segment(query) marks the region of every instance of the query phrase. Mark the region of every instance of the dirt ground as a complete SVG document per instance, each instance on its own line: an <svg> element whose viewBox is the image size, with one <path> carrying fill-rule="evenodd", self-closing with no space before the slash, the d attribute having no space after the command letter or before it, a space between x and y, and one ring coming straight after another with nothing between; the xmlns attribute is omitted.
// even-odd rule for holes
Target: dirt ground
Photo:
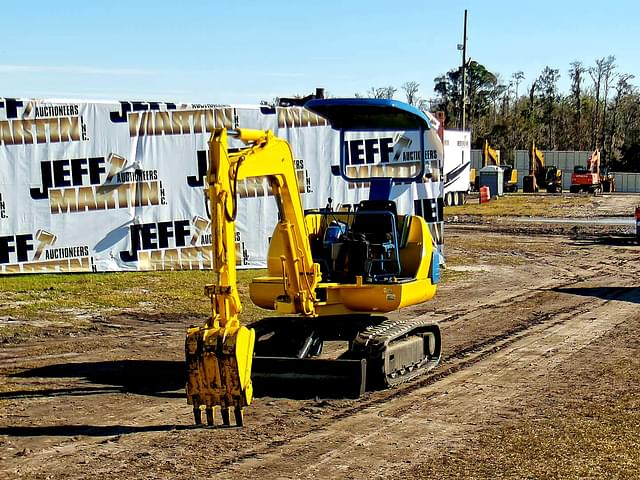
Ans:
<svg viewBox="0 0 640 480"><path fill-rule="evenodd" d="M443 361L432 373L391 390L369 393L357 400L290 399L258 397L245 413L245 428L193 428L191 410L184 399L183 356L185 327L202 319L160 317L154 312L126 313L96 320L94 329L80 333L72 330L0 345L0 478L216 478L261 479L331 478L360 479L385 478L640 478L640 250L630 227L525 224L459 216L446 227L447 272L434 301L397 313L402 315L426 316L440 322L444 344ZM598 208L589 211L602 216L631 215L640 196L613 195L598 197ZM584 211L575 210L562 216L584 218Z"/></svg>

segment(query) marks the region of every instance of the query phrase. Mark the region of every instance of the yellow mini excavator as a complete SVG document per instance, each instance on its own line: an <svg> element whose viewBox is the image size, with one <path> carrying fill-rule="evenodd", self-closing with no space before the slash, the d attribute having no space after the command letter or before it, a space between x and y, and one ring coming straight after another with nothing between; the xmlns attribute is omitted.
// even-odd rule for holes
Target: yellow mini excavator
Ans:
<svg viewBox="0 0 640 480"><path fill-rule="evenodd" d="M553 165L545 165L545 161L544 154L536 146L535 142L533 142L529 152L530 164L529 175L523 177L523 192L528 193L533 193L544 189L549 193L553 193L562 192L562 171Z"/></svg>
<svg viewBox="0 0 640 480"><path fill-rule="evenodd" d="M369 388L384 388L410 379L438 364L441 348L440 332L437 324L423 318L388 319L383 314L433 298L439 278L439 263L428 227L423 217L397 214L395 203L389 199L393 178L390 164L371 169L376 177L351 179L371 183L370 198L348 208L333 209L330 202L325 209L303 211L291 146L268 131L215 129L209 143L211 163L208 174L208 193L211 209L215 283L204 288L212 304L212 316L203 326L190 328L186 337L187 399L193 407L195 423L201 425L203 409L209 426L214 423L214 409L220 406L223 424L229 425L231 408L237 425L243 425L242 409L252 402L254 379L271 385L288 380L298 387L328 383L341 390L340 396L356 396ZM277 314L244 327L239 320L241 309L235 269L235 222L237 211L237 183L249 177L267 177L278 207L279 219L269 244L266 275L255 277L250 286L251 300L262 308L275 310ZM390 100L332 99L310 101L305 107L326 118L340 133L340 145L344 145L344 132L417 131L420 138L420 152L424 152L424 135L431 125L425 114L406 104ZM423 154L419 162L407 163L394 159L406 175L402 183L428 181ZM247 145L241 149L229 150L228 136L237 137ZM344 351L322 352L326 342L344 343ZM341 176L347 178L346 148L341 148Z"/></svg>

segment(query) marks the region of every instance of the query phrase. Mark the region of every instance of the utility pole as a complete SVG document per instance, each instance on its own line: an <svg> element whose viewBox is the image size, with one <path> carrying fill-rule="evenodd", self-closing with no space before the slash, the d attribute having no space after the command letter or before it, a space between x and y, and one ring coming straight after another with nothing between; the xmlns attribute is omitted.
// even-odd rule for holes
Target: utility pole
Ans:
<svg viewBox="0 0 640 480"><path fill-rule="evenodd" d="M464 13L463 41L462 45L458 45L459 50L461 46L462 52L462 85L461 114L462 118L461 123L462 130L466 130L466 98L467 94L466 89L466 78L467 62L466 58L467 36L467 11L465 8Z"/></svg>

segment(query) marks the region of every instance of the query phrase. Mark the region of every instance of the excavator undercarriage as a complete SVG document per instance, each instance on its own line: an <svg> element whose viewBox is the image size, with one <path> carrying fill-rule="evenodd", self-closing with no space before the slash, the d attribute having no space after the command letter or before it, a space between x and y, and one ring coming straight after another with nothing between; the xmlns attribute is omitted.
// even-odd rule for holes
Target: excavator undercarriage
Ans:
<svg viewBox="0 0 640 480"><path fill-rule="evenodd" d="M257 339L253 368L253 379L256 390L266 395L285 395L297 398L328 398L357 397L368 391L390 387L409 380L435 367L439 363L441 346L440 332L437 325L429 321L408 319L404 320L390 319L383 316L354 315L306 320L302 326L288 317L271 317L250 325L256 332Z"/></svg>

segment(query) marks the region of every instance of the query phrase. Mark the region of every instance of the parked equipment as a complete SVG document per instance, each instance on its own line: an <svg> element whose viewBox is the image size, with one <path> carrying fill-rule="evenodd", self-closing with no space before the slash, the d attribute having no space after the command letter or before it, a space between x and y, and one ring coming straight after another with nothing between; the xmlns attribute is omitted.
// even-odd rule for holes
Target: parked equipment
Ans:
<svg viewBox="0 0 640 480"><path fill-rule="evenodd" d="M503 171L503 192L516 192L518 188L518 171L512 166L507 164L501 163L500 151L492 148L489 144L488 140L485 140L485 144L483 150L483 167L494 165L500 167ZM479 186L478 182L480 178L476 179L476 184Z"/></svg>
<svg viewBox="0 0 640 480"><path fill-rule="evenodd" d="M403 170L411 170L410 178L389 177L385 166L371 170L383 174L376 178L349 178L344 152L341 148L340 174L349 181L371 182L371 198L347 210L334 210L330 202L325 209L304 212L296 180L295 164L289 144L268 131L215 129L209 142L210 166L208 177L208 193L211 206L215 283L204 288L212 303L212 317L201 327L192 327L186 335L187 401L193 405L195 422L200 425L202 407L209 425L213 424L214 408L220 406L223 423L230 424L230 409L234 410L236 425L243 425L242 409L251 403L253 394L252 367L262 382L276 382L294 378L299 389L306 379L312 385L332 381L359 394L366 388L387 387L410 379L438 364L441 348L439 326L425 319L392 320L380 315L433 298L439 278L439 263L427 225L421 216L399 215L389 196L392 181L423 181L425 174L424 156ZM234 242L237 207L236 184L249 177L267 177L279 210L279 219L270 241L266 275L253 279L249 293L254 304L287 316L268 317L253 323L249 329L239 323L241 308L236 279ZM310 101L305 107L329 120L333 127L340 130L340 145L347 131L418 130L421 153L424 149L424 131L430 128L430 121L422 112L406 104L389 100L331 99ZM332 340L344 340L349 346L335 358L323 358L323 344ZM231 151L227 146L228 136L237 137L248 146Z"/></svg>
<svg viewBox="0 0 640 480"><path fill-rule="evenodd" d="M601 167L600 177L601 179L602 191L606 193L615 192L616 190L616 181L615 174L609 171L608 167Z"/></svg>
<svg viewBox="0 0 640 480"><path fill-rule="evenodd" d="M533 141L529 154L530 160L529 175L523 177L523 191L526 193L532 193L537 192L543 189L550 193L562 192L562 171L553 165L545 166L544 155L536 146Z"/></svg>
<svg viewBox="0 0 640 480"><path fill-rule="evenodd" d="M599 149L596 148L589 156L586 167L581 165L576 165L571 176L570 192L575 193L583 191L591 193L600 193L603 191L610 192L615 191L615 178L612 173L604 170L601 166L601 158Z"/></svg>

